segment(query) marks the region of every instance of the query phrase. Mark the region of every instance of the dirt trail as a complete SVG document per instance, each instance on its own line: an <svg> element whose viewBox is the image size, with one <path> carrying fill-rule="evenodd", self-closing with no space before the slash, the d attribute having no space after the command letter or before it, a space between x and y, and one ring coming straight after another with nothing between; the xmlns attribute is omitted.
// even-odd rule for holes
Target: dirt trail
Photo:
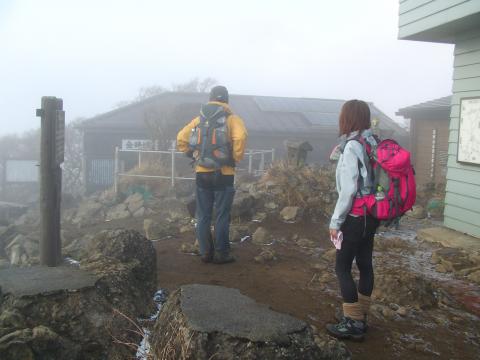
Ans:
<svg viewBox="0 0 480 360"><path fill-rule="evenodd" d="M182 238L170 239L155 242L158 256L158 270L159 286L172 290L183 284L195 283L219 285L237 288L245 294L278 311L288 313L300 318L317 327L323 333L325 324L332 321L335 309L341 302L334 273L334 256L324 227L317 224L289 224L275 222L265 225L277 241L272 245L263 247L273 250L277 259L263 264L254 260L262 248L249 240L233 245L233 252L237 259L235 263L221 266L201 263L198 257L180 252L181 243L193 243L193 234L184 234ZM402 304L388 304L389 290L395 296L395 289L386 288L382 304L374 307L370 319L366 343L346 343L356 359L380 359L401 358L424 359L476 359L480 350L479 339L480 328L478 318L467 309L473 310L480 304L479 287L436 273L427 259L432 250L415 243L413 226L405 225L402 233L383 234L382 238L377 240L378 250L375 254L376 275L382 288L382 276L391 276L399 279L413 277L411 294L406 294L421 302L434 299L436 305L423 308ZM295 233L300 238L305 237L318 243L318 249L302 248L291 239ZM378 243L389 236L397 240L391 247L388 239L382 244ZM399 317L400 305L407 313ZM468 286L469 293L463 293L464 286ZM399 292L404 284L400 281ZM436 278L428 275L435 274Z"/></svg>

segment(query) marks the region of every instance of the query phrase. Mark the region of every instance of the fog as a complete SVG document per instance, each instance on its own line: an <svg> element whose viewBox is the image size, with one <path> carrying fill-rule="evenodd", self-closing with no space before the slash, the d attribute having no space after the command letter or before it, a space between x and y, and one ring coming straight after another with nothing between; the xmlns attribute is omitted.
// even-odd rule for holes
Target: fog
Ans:
<svg viewBox="0 0 480 360"><path fill-rule="evenodd" d="M111 110L117 102L134 98L141 87L156 85L168 87L173 83L181 83L196 77L212 77L229 88L231 93L242 94L345 99L359 98L371 101L393 119L398 108L447 95L451 92L453 45L398 41L398 0L380 0L327 2L300 0L295 2L274 0L229 2L212 0L200 1L109 1L3 0L0 4L0 135L39 127L34 109L39 107L41 95L51 95L63 98L67 121L80 117L88 117Z"/></svg>

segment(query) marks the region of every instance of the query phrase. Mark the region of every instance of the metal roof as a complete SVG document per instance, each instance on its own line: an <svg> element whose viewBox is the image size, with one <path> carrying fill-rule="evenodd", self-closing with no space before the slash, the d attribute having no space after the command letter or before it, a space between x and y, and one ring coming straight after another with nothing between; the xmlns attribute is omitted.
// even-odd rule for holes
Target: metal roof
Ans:
<svg viewBox="0 0 480 360"><path fill-rule="evenodd" d="M229 103L233 111L243 119L250 132L302 133L326 131L336 133L338 129L338 116L345 101L332 99L297 98L262 96L238 95L231 94ZM200 93L174 93L170 92L151 97L141 102L135 103L91 118L82 123L81 128L91 131L98 131L114 129L144 129L145 118L158 116L167 110L180 106L189 107L182 113L186 118L174 120L179 122L179 128L192 118L197 115L201 105L208 101L208 94ZM380 128L395 130L401 136L407 132L372 104L369 103L373 117L380 118Z"/></svg>
<svg viewBox="0 0 480 360"><path fill-rule="evenodd" d="M412 115L410 114L427 111L444 110L450 110L452 95L428 101L407 107L402 108L397 111L396 114L401 116L408 117Z"/></svg>

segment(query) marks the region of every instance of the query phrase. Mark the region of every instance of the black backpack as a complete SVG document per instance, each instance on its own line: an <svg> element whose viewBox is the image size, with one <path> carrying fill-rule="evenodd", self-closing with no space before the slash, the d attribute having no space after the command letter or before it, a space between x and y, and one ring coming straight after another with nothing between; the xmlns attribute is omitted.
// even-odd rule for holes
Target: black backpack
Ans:
<svg viewBox="0 0 480 360"><path fill-rule="evenodd" d="M193 154L196 164L205 168L217 170L224 166L229 166L234 167L235 165L232 155L232 148L228 133L227 119L230 114L226 112L221 105L213 104L207 104L202 106L200 113L200 122L192 131L189 141L189 147Z"/></svg>

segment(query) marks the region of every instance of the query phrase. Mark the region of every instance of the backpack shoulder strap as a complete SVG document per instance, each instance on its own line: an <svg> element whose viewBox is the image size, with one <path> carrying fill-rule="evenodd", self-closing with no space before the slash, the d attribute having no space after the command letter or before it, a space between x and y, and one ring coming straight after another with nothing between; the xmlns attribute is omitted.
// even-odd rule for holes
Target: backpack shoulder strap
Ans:
<svg viewBox="0 0 480 360"><path fill-rule="evenodd" d="M362 138L360 134L359 134L354 137L346 140L342 145L341 143L340 150L343 155L343 153L345 148L348 143L352 141L356 141L360 142L363 146L365 146L365 142L363 138Z"/></svg>

